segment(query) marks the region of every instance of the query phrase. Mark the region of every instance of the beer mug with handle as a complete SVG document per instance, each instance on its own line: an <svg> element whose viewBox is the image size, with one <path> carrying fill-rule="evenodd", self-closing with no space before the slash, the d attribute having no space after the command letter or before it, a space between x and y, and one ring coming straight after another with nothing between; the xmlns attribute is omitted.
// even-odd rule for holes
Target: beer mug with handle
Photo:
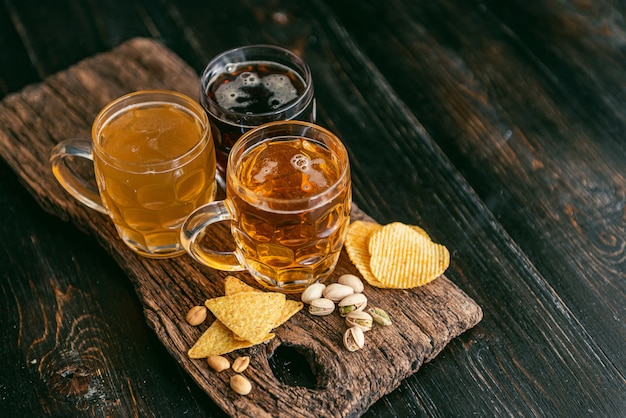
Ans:
<svg viewBox="0 0 626 418"><path fill-rule="evenodd" d="M181 241L186 250L198 261L213 268L230 271L248 270L259 283L269 289L289 293L300 292L311 283L325 280L336 266L349 224L351 205L351 178L347 152L341 141L327 129L308 122L294 121L279 121L263 125L245 133L230 151L226 174L226 199L208 204L196 210L185 222L181 230ZM210 233L210 224L228 220L235 243L234 252L217 252L203 244L202 235Z"/></svg>

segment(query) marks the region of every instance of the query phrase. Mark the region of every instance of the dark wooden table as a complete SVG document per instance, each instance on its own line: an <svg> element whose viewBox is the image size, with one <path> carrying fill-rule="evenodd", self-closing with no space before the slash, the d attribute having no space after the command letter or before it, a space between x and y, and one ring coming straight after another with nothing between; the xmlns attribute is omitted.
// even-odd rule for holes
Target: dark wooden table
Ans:
<svg viewBox="0 0 626 418"><path fill-rule="evenodd" d="M351 152L355 203L381 223L400 221L420 225L451 250L452 260L447 276L482 306L485 317L479 325L452 341L436 358L371 407L365 416L493 416L618 417L626 415L626 8L623 0L569 1L550 0L420 1L173 1L47 2L7 0L0 7L0 98L136 36L156 38L200 72L211 57L228 48L251 43L275 43L299 52L312 68L318 103L318 122L339 134ZM0 331L0 414L4 416L225 416L173 360L149 328L134 290L124 273L94 239L41 209L5 162L0 162Z"/></svg>

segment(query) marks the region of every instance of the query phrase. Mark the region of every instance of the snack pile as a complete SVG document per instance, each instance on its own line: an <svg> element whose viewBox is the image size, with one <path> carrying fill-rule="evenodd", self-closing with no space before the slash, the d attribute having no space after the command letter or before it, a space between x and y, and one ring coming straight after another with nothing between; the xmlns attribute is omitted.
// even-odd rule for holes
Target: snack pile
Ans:
<svg viewBox="0 0 626 418"><path fill-rule="evenodd" d="M350 224L345 244L345 248L351 260L363 277L370 285L381 288L407 289L421 286L435 279L445 272L450 262L450 255L448 249L444 246L433 242L425 231L419 227L396 222L385 225L364 221L356 221Z"/></svg>
<svg viewBox="0 0 626 418"><path fill-rule="evenodd" d="M371 286L392 289L407 289L425 285L443 274L450 264L450 253L444 245L434 243L421 227L395 222L385 225L364 221L355 221L350 224L345 245L349 257L362 276ZM191 325L199 325L206 317L206 307L217 318L188 351L189 358L204 358L220 355L266 342L274 337L272 330L281 325L303 308L304 302L286 299L283 293L265 292L252 287L232 276L225 278L225 296L207 299L204 306L193 307L188 313L187 320ZM302 300L309 304L309 311L314 315L326 315L335 310L335 303L338 303L351 328L365 329L359 321L368 320L366 330L371 329L372 314L383 313L388 321L388 316L382 310L374 309L363 313L366 303L361 284L357 293L348 285L340 282L326 286L320 283L313 284L302 293ZM344 288L349 289L349 293L333 299L331 296ZM361 282L356 276L345 275L339 278ZM314 292L320 293L316 297L308 298Z"/></svg>
<svg viewBox="0 0 626 418"><path fill-rule="evenodd" d="M189 350L187 355L191 358L204 358L214 355L221 355L242 348L247 348L268 341L275 336L271 331L285 322L304 307L302 302L286 299L285 295L280 293L264 292L249 286L233 276L228 276L225 280L225 296L208 299L204 305L212 312L216 319Z"/></svg>

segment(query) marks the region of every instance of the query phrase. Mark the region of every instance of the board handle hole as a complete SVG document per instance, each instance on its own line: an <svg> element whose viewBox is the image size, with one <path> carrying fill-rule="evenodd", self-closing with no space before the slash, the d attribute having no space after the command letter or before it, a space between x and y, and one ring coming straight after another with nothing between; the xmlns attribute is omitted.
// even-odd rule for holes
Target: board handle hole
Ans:
<svg viewBox="0 0 626 418"><path fill-rule="evenodd" d="M318 387L318 380L315 371L315 363L309 360L314 357L306 348L282 344L274 350L269 360L269 365L274 375L280 383L290 386L314 389Z"/></svg>

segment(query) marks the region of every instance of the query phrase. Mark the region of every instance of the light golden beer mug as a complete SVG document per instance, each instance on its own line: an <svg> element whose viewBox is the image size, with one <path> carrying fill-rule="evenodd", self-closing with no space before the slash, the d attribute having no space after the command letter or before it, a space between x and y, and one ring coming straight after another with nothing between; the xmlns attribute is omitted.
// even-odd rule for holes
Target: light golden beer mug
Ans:
<svg viewBox="0 0 626 418"><path fill-rule="evenodd" d="M252 129L243 135L230 151L226 172L226 200L211 203L196 210L185 222L181 230L181 242L190 255L200 262L216 269L228 271L248 270L258 282L267 288L287 293L299 292L314 281L323 281L334 270L342 248L350 218L351 204L351 183L348 157L345 147L333 133L312 123L297 121L277 121ZM236 249L232 252L217 252L203 244L203 234L209 234L210 224L228 220Z"/></svg>
<svg viewBox="0 0 626 418"><path fill-rule="evenodd" d="M215 175L216 166L214 146L206 113L198 103L186 96L176 92L159 90L145 90L123 96L106 105L96 117L92 126L92 141L83 139L71 139L60 142L52 151L50 159L53 173L61 185L75 198L87 206L110 216L122 240L136 253L153 258L168 258L185 252L180 242L180 227L191 212L214 199L216 190ZM74 169L73 156L93 161L97 188Z"/></svg>

